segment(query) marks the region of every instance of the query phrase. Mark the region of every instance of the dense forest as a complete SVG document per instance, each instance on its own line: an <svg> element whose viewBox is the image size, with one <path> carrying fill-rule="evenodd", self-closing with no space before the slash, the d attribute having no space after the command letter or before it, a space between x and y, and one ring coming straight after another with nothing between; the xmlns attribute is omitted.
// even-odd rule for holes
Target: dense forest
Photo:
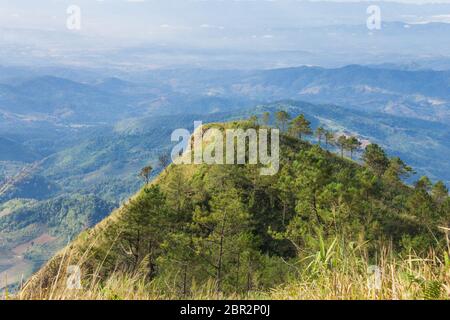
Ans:
<svg viewBox="0 0 450 320"><path fill-rule="evenodd" d="M316 281L326 277L334 281L335 290L342 292L337 274L351 277L350 273L367 274L367 266L379 266L390 261L405 261L413 256L424 261L432 255L437 263L428 265L429 278L412 267L405 271L406 282L418 288L414 293L437 298L444 297L449 284L448 229L450 225L450 198L443 182L432 183L427 177L422 177L411 186L402 182L414 171L398 157L390 158L378 144L369 144L363 148L357 137L340 135L323 127L313 128L303 114L293 118L284 110L273 114L265 113L243 121L207 125L224 131L228 128L280 128L280 171L274 176L260 176L259 165L169 165L154 182L147 181L153 168L147 167L140 173L145 183L141 191L93 229L85 231L70 245L56 256L28 282L22 292L23 297L49 297L65 285L66 266L75 265L81 267L83 288L90 288L102 298L121 298L125 286L131 291L145 290L159 297L197 297L200 289L221 297L240 296L258 297L277 288L286 288L302 280ZM335 297L350 297L343 294Z"/></svg>

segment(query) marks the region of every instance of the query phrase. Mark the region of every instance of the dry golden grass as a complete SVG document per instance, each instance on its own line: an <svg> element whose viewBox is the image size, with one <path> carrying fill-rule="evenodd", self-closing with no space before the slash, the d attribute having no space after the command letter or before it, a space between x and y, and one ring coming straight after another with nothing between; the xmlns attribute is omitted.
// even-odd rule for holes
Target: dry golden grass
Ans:
<svg viewBox="0 0 450 320"><path fill-rule="evenodd" d="M152 282L145 281L140 275L133 275L116 272L101 280L99 274L94 274L81 290L67 289L65 269L72 262L67 253L56 269L56 275L49 286L39 286L35 279L29 282L14 299L80 300L171 300L182 299L205 300L249 299L254 300L266 299L271 300L401 300L424 299L450 299L450 261L448 252L438 254L431 250L426 257L419 257L413 253L402 258L393 254L390 249L381 250L376 268L367 261L365 253L360 247L354 250L344 250L338 245L331 245L316 254L297 262L298 273L294 279L279 287L267 290L244 293L221 293L216 291L216 286L213 280L200 286L193 283L190 293L186 296L175 290L176 286L170 283ZM84 258L89 255L85 251Z"/></svg>
<svg viewBox="0 0 450 320"><path fill-rule="evenodd" d="M403 260L397 260L393 258L382 258L377 267L379 276L379 288L376 284L374 269L368 264L363 261L350 261L336 270L331 268L320 270L318 274L312 275L305 274L303 278L276 289L270 291L270 299L288 299L351 300L398 300L433 299L450 299L450 269L448 264L438 258L434 253L430 253L430 257L426 259L410 256Z"/></svg>

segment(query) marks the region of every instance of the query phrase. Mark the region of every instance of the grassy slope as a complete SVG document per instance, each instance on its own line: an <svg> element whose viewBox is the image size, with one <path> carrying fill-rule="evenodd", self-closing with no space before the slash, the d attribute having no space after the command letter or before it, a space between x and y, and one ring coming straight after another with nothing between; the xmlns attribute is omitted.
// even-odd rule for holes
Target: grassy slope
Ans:
<svg viewBox="0 0 450 320"><path fill-rule="evenodd" d="M443 262L441 254L431 251L426 260L412 254L407 259L399 260L393 248L381 248L379 260L383 276L383 291L367 290L367 269L370 264L366 251L362 248L366 243L360 243L358 247L350 250L347 242L324 242L316 256L310 257L308 267L298 273L298 278L291 279L288 283L280 284L270 290L266 289L243 293L217 293L212 282L193 289L191 293L191 298L236 298L303 299L307 298L330 299L400 298L405 299L431 297L442 297L442 293L450 290L448 261ZM68 298L87 299L150 299L181 298L177 293L160 291L153 282L147 283L129 273L117 272L105 266L109 253L114 250L115 243L105 236L109 229L118 223L128 209L125 204L89 231L83 232L79 237L47 263L27 284L22 293L22 298L39 298L62 299ZM159 186L166 191L171 178L180 169L185 180L190 182L199 175L207 177L213 169L209 167L191 165L171 166L151 183ZM69 265L77 265L92 272L96 280L87 280L84 291L69 291L65 288L66 270ZM341 159L325 151L324 155L329 162L342 169L356 171L362 169L359 165L346 159ZM296 153L310 149L311 145L286 137L282 141L282 150ZM129 202L139 202L146 196L142 189ZM393 205L380 197L375 200L380 206L389 208ZM407 196L411 190L404 185L398 192ZM410 222L410 217L399 216L397 222ZM329 261L333 261L334 269L329 269ZM284 262L289 265L289 261Z"/></svg>

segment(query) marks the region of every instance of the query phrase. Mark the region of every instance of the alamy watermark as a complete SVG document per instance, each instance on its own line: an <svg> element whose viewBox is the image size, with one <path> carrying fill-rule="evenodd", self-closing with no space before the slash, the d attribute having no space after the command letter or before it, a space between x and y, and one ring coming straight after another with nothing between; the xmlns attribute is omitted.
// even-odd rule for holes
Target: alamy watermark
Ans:
<svg viewBox="0 0 450 320"><path fill-rule="evenodd" d="M79 6L75 5L71 5L67 8L67 12L68 16L66 22L66 26L68 30L75 31L81 30L81 9Z"/></svg>
<svg viewBox="0 0 450 320"><path fill-rule="evenodd" d="M201 121L194 121L194 133L191 134L188 129L176 129L171 136L171 141L179 143L172 149L171 156L174 164L202 164L219 165L246 164L261 164L260 175L275 175L279 170L279 144L280 134L278 129L272 129L262 128L256 129L252 128L246 129L221 129L212 127L205 130Z"/></svg>
<svg viewBox="0 0 450 320"><path fill-rule="evenodd" d="M72 290L80 290L82 289L81 280L81 271L80 267L75 265L72 265L67 267L67 275L66 285L67 289Z"/></svg>
<svg viewBox="0 0 450 320"><path fill-rule="evenodd" d="M372 265L368 267L367 272L368 275L367 284L368 289L372 291L377 291L382 289L382 284L381 271L380 267L379 267L375 265Z"/></svg>
<svg viewBox="0 0 450 320"><path fill-rule="evenodd" d="M366 11L369 16L366 21L367 28L370 30L381 30L381 8L377 5L370 5L367 9Z"/></svg>

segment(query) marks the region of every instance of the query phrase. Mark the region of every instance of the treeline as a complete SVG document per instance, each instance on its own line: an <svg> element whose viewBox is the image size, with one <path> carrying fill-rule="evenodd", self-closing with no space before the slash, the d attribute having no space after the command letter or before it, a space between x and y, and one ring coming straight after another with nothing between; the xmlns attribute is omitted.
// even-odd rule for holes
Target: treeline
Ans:
<svg viewBox="0 0 450 320"><path fill-rule="evenodd" d="M352 159L354 152L360 149L362 144L356 136L340 135L333 131L325 129L322 125L313 130L311 127L311 122L307 120L303 114L301 114L292 119L290 114L285 111L281 110L275 113L275 126L282 132L290 136L301 139L305 137L314 135L320 147L324 141L325 147L334 146L338 147L340 150L341 157L344 157L344 151L348 151ZM268 112L264 112L260 118L255 115L250 117L249 121L257 125L270 126L272 115Z"/></svg>

